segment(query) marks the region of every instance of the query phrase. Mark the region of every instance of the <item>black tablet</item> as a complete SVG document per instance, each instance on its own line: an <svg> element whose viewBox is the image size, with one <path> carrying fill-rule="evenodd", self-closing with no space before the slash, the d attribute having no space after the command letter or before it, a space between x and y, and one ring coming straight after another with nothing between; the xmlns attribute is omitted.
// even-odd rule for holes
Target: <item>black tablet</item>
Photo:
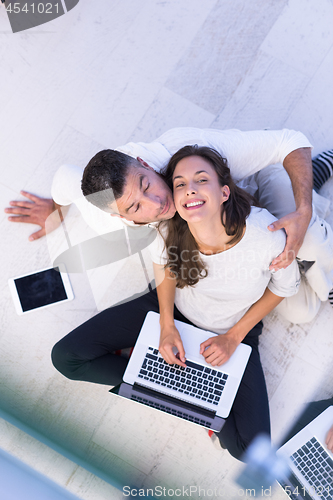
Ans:
<svg viewBox="0 0 333 500"><path fill-rule="evenodd" d="M71 300L74 298L69 278L66 272L60 270L58 267L40 270L34 273L16 277L8 280L9 285L13 298L16 310L18 314L22 314Z"/></svg>

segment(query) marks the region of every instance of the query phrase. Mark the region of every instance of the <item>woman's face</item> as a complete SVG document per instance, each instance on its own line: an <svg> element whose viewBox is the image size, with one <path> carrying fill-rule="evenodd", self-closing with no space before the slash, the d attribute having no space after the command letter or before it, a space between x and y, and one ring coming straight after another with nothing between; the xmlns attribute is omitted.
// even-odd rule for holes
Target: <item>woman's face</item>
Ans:
<svg viewBox="0 0 333 500"><path fill-rule="evenodd" d="M190 156L179 161L175 169L173 176L173 192L175 207L181 217L189 223L198 222L205 220L210 220L217 217L221 220L221 206L229 197L230 191L228 186L221 187L219 183L217 173L208 161L199 156Z"/></svg>

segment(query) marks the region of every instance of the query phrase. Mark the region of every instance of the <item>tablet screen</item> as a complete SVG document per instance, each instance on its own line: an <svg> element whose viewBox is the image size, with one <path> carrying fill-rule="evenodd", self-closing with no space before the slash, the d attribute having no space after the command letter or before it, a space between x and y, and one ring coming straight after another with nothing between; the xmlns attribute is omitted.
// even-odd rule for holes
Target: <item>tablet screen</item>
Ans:
<svg viewBox="0 0 333 500"><path fill-rule="evenodd" d="M58 302L67 299L67 296L61 275L58 268L53 268L16 279L14 281L22 307L23 312Z"/></svg>

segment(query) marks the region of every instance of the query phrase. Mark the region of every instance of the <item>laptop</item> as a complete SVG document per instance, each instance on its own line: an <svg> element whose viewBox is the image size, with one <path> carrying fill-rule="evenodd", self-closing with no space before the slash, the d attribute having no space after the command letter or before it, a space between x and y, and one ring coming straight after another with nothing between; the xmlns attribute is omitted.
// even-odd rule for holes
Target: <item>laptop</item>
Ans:
<svg viewBox="0 0 333 500"><path fill-rule="evenodd" d="M316 418L312 421L279 449L277 454L286 458L291 473L287 481L278 481L289 498L300 500L327 500L333 498L333 453L326 448L325 441L328 430L333 426L333 406L330 406Z"/></svg>
<svg viewBox="0 0 333 500"><path fill-rule="evenodd" d="M194 423L217 432L221 430L226 418L229 414L250 355L252 350L250 346L241 343L229 360L219 367L208 364L199 352L201 343L216 334L206 331L176 320L175 324L180 334L184 346L186 357L186 368L166 363L158 350L160 333L159 314L150 311L146 317L123 377L123 383L110 390L111 392Z"/></svg>

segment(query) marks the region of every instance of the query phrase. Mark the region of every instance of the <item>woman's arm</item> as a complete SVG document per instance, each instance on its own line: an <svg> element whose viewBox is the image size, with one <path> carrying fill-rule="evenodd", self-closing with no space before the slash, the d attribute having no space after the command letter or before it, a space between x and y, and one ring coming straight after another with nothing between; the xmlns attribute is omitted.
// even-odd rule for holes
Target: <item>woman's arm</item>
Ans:
<svg viewBox="0 0 333 500"><path fill-rule="evenodd" d="M185 352L180 335L174 323L174 304L176 284L176 280L171 274L168 268L165 271L163 266L154 263L154 271L157 288L156 288L158 297L160 313L160 323L161 329L159 350L165 361L170 364L177 364L185 367ZM179 358L173 352L173 347L177 347Z"/></svg>
<svg viewBox="0 0 333 500"><path fill-rule="evenodd" d="M206 361L214 366L219 366L226 362L231 356L239 344L245 337L250 330L265 316L281 302L284 299L274 294L267 288L261 298L251 306L241 319L225 334L217 336L211 337L201 344L200 354L204 356Z"/></svg>

